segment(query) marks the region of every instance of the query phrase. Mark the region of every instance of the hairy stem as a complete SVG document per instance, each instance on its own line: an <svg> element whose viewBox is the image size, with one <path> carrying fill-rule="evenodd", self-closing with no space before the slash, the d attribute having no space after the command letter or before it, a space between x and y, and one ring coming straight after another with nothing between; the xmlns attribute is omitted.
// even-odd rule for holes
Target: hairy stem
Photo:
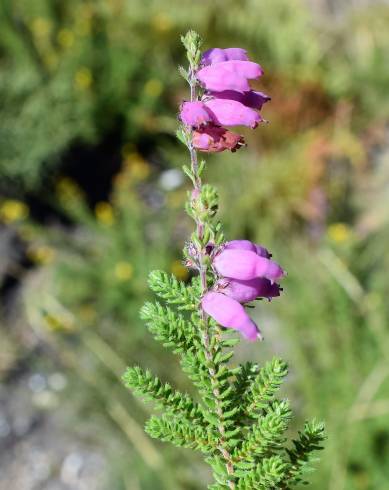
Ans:
<svg viewBox="0 0 389 490"><path fill-rule="evenodd" d="M226 463L226 468L229 475L233 475L234 471L232 457L226 446L226 442L223 411L221 403L221 398L218 386L210 341L208 317L202 308L200 308L200 316L203 327L202 339L205 355L208 363L210 367L208 369L212 387L212 392L214 396L216 413L219 420L218 428L220 435L220 443L218 448ZM205 294L208 288L207 283L207 268L206 253L203 246L198 248L197 252L199 263L199 271L201 283L201 296ZM194 188L200 195L202 187L202 182L198 172L198 164L197 153L191 141L188 146L190 154L191 164L191 168L194 178ZM190 82L191 101L197 100L196 89L196 81L194 77L194 69L191 67L190 76ZM203 240L204 224L199 216L196 220L196 233L200 244ZM236 488L234 481L228 481L228 487L233 490Z"/></svg>

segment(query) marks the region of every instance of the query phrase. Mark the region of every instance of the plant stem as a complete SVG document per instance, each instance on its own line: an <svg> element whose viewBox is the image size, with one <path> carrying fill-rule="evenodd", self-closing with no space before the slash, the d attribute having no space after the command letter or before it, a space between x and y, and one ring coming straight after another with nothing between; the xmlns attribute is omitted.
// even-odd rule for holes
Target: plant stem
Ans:
<svg viewBox="0 0 389 490"><path fill-rule="evenodd" d="M233 475L234 471L231 455L226 446L224 419L220 393L218 386L210 341L208 316L200 306L200 316L203 327L202 341L204 346L205 356L209 365L208 370L212 387L212 392L215 399L215 408L219 423L218 428L220 435L220 443L218 447L226 463L226 468L229 475ZM191 161L191 168L194 178L194 188L200 196L203 183L202 182L198 172L198 162L197 153L192 143L192 138L188 145ZM201 283L201 295L203 296L207 291L207 268L206 253L203 247L199 247L197 251L197 255L199 262L199 272ZM196 89L196 81L194 77L194 71L191 67L190 80L191 102L197 100ZM200 217L196 217L196 232L200 244L203 240L204 225ZM236 489L234 481L228 481L228 485L231 490Z"/></svg>

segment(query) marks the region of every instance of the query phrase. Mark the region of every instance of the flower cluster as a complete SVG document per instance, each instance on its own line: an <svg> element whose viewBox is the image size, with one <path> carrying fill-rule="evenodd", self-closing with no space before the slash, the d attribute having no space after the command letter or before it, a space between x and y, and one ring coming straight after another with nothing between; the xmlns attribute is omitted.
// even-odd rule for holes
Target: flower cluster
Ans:
<svg viewBox="0 0 389 490"><path fill-rule="evenodd" d="M203 296L202 303L202 309L224 327L233 328L240 331L245 338L253 341L263 336L255 322L251 319L242 305L259 298L272 298L280 295L281 288L277 282L285 275L284 270L275 262L271 258L271 254L263 247L246 240L235 240L226 243L220 252L216 253L213 259L213 267L220 278L216 283L214 289Z"/></svg>
<svg viewBox="0 0 389 490"><path fill-rule="evenodd" d="M242 136L227 129L223 126L247 126L254 129L264 120L259 113L264 103L271 99L268 95L250 89L249 80L257 79L263 75L263 70L259 64L249 61L246 50L238 48L229 48L225 49L213 48L203 53L199 69L195 73L196 80L205 91L200 100L192 100L182 104L180 114L181 121L187 126L192 128L192 144L195 149L205 152L220 152L227 149L235 151L245 144Z"/></svg>

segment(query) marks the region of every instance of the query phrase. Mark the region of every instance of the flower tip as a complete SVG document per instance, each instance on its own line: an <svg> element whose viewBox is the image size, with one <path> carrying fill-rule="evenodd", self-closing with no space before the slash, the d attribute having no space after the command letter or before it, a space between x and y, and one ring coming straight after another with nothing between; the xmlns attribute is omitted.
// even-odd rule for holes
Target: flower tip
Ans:
<svg viewBox="0 0 389 490"><path fill-rule="evenodd" d="M249 335L246 335L245 337L248 341L253 342L260 341L260 342L264 341L264 338L261 332L257 327L256 331Z"/></svg>
<svg viewBox="0 0 389 490"><path fill-rule="evenodd" d="M251 342L262 341L264 340L264 338L262 334L259 330L256 330L256 331L249 334L245 333L242 333L243 337L247 340Z"/></svg>

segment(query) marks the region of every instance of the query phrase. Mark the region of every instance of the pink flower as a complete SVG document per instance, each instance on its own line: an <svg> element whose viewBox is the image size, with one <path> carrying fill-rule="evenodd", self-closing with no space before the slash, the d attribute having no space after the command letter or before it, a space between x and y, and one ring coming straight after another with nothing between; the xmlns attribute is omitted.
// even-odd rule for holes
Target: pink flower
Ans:
<svg viewBox="0 0 389 490"><path fill-rule="evenodd" d="M222 279L218 285L219 291L241 303L248 303L260 297L271 299L271 298L280 296L280 285L273 283L267 279L260 277L249 280L228 279Z"/></svg>
<svg viewBox="0 0 389 490"><path fill-rule="evenodd" d="M204 52L201 61L201 63L203 66L217 63L225 61L234 60L248 61L247 51L243 49L239 48L228 48L224 49L218 48L213 48Z"/></svg>
<svg viewBox="0 0 389 490"><path fill-rule="evenodd" d="M226 242L225 245L225 249L233 249L248 250L256 252L256 248L255 244L248 240L231 240L233 241Z"/></svg>
<svg viewBox="0 0 389 490"><path fill-rule="evenodd" d="M215 122L214 117L210 110L206 106L203 102L197 101L192 102L185 102L181 105L180 114L180 118L185 125L190 126L197 127L204 124L208 122Z"/></svg>
<svg viewBox="0 0 389 490"><path fill-rule="evenodd" d="M222 276L214 286L214 290L206 293L202 300L202 306L205 312L214 318L221 325L239 330L248 340L256 340L261 335L256 325L247 314L242 305L259 298L266 298L271 299L280 295L281 288L275 281L281 278L285 273L279 265L270 259L271 255L265 247L247 240L233 240L225 244L221 251L217 251L213 259L214 269Z"/></svg>
<svg viewBox="0 0 389 490"><path fill-rule="evenodd" d="M278 280L285 274L282 268L275 262L265 257L259 255L254 251L239 249L225 249L214 258L213 264L217 272L221 275L228 278L243 280L250 280L258 277L262 277L268 279L273 282Z"/></svg>
<svg viewBox="0 0 389 490"><path fill-rule="evenodd" d="M261 110L263 104L271 100L271 97L261 92L251 90L247 92L238 92L231 90L226 90L221 92L210 92L210 94L219 99L225 99L238 101L246 106L254 109Z"/></svg>
<svg viewBox="0 0 389 490"><path fill-rule="evenodd" d="M225 61L206 66L198 71L196 75L198 79L204 86L208 90L219 92L227 90L234 90L240 92L246 92L250 90L248 80L252 79L256 79L263 75L263 71L259 64L249 61L231 60L229 61Z"/></svg>
<svg viewBox="0 0 389 490"><path fill-rule="evenodd" d="M257 254L258 255L262 257L269 258L273 257L272 256L272 254L264 247L258 244L254 244L255 246L255 250Z"/></svg>
<svg viewBox="0 0 389 490"><path fill-rule="evenodd" d="M264 247L262 245L256 244L248 240L233 240L225 243L225 249L230 249L250 250L256 253L260 256L267 258L269 258L273 255Z"/></svg>
<svg viewBox="0 0 389 490"><path fill-rule="evenodd" d="M222 126L233 126L244 125L253 128L257 127L258 123L262 121L262 118L258 112L250 108L235 100L220 99L214 98L205 102L204 104L211 112L216 123Z"/></svg>
<svg viewBox="0 0 389 490"><path fill-rule="evenodd" d="M200 151L212 153L217 152L221 152L227 149L233 152L244 146L244 138L238 134L230 131L222 127L211 124L208 124L193 131L192 136L192 143L195 148Z"/></svg>
<svg viewBox="0 0 389 490"><path fill-rule="evenodd" d="M228 328L232 328L241 332L244 337L249 340L254 341L262 337L260 332L257 326L247 313L242 305L233 299L223 294L215 292L207 292L202 299L201 304L204 311L213 318L221 325Z"/></svg>
<svg viewBox="0 0 389 490"><path fill-rule="evenodd" d="M201 62L201 67L196 73L196 77L205 89L203 99L183 103L180 112L180 118L183 123L192 129L192 143L194 148L200 151L212 153L226 150L235 151L245 144L241 135L229 131L223 126L245 126L255 129L263 119L259 113L264 103L271 99L267 95L251 90L248 80L257 79L262 75L263 71L260 65L249 60L246 51L240 48L213 48L204 53Z"/></svg>

